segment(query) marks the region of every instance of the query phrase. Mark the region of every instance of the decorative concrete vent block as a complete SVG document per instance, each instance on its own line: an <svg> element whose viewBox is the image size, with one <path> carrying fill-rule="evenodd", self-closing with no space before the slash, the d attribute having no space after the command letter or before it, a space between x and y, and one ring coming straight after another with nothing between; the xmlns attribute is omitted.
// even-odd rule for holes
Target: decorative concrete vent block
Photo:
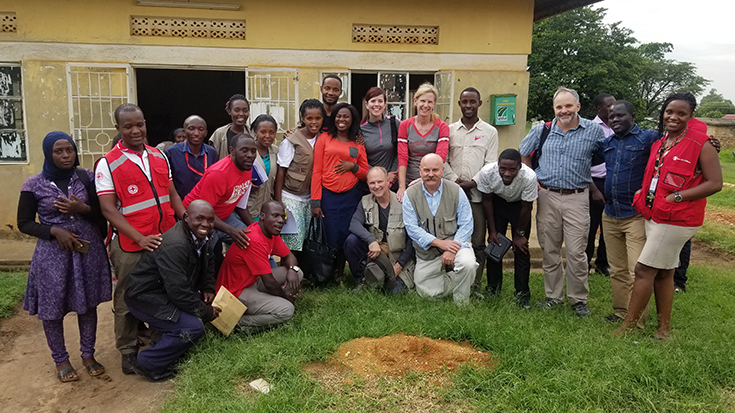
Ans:
<svg viewBox="0 0 735 413"><path fill-rule="evenodd" d="M11 12L0 12L0 32L5 33L17 33L17 26L16 22L17 18L15 13Z"/></svg>
<svg viewBox="0 0 735 413"><path fill-rule="evenodd" d="M151 16L130 16L131 36L174 37L207 38L231 39L245 40L245 20L239 20L209 19L185 18L174 18Z"/></svg>
<svg viewBox="0 0 735 413"><path fill-rule="evenodd" d="M383 25L353 24L352 39L354 43L378 43L401 44L425 44L438 45L439 26L417 26L395 25Z"/></svg>

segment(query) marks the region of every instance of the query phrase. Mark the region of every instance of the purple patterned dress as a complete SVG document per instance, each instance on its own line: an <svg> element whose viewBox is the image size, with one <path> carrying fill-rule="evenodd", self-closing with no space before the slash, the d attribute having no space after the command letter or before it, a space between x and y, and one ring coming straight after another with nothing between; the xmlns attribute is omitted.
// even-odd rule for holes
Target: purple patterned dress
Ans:
<svg viewBox="0 0 735 413"><path fill-rule="evenodd" d="M100 303L111 300L111 281L110 268L104 242L95 225L83 215L61 213L53 204L59 195L66 195L56 185L38 173L27 180L21 190L33 193L37 201L38 219L41 224L57 226L68 230L91 243L88 254L64 251L54 237L50 240L38 239L30 267L23 308L42 320L60 320L69 312L82 314L95 309ZM84 185L75 174L69 184L69 197L72 193L89 205L88 193ZM92 171L85 170L89 176L90 181L95 182Z"/></svg>

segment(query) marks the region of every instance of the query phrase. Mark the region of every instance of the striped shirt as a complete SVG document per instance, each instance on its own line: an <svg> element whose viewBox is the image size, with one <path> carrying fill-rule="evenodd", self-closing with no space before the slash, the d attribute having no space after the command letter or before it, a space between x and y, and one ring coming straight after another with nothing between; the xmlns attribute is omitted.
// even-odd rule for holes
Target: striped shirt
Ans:
<svg viewBox="0 0 735 413"><path fill-rule="evenodd" d="M579 117L579 125L571 129L565 135L556 123L556 120L552 121L551 130L545 142L539 161L539 166L535 171L539 182L546 187L556 189L580 189L588 187L592 181L590 171L592 158L597 153L602 159L602 153L605 137L602 128L592 121ZM519 148L522 156L530 156L532 152L538 148L543 124L539 124L531 130L521 143Z"/></svg>

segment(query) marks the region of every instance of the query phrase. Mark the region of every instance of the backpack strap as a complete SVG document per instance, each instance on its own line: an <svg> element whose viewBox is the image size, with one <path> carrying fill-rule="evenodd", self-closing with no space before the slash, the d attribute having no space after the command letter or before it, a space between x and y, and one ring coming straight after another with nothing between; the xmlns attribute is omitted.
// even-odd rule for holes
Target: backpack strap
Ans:
<svg viewBox="0 0 735 413"><path fill-rule="evenodd" d="M398 130L399 126L397 120L395 116L391 116L389 117L391 124L391 141L394 148L394 151L397 157Z"/></svg>

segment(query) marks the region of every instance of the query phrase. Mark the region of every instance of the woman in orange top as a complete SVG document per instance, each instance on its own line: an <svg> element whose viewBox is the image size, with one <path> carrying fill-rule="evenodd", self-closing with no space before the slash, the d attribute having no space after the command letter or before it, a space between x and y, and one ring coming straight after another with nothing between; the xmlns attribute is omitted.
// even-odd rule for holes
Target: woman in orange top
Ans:
<svg viewBox="0 0 735 413"><path fill-rule="evenodd" d="M360 181L365 181L369 169L364 145L355 142L360 131L358 113L355 107L344 102L336 105L333 110L334 120L329 126L328 131L318 136L314 151L314 162L311 186L312 215L324 217L328 245L339 250L335 268L337 278L341 278L345 262L342 250L344 242L349 232L349 226L351 218L364 193Z"/></svg>

